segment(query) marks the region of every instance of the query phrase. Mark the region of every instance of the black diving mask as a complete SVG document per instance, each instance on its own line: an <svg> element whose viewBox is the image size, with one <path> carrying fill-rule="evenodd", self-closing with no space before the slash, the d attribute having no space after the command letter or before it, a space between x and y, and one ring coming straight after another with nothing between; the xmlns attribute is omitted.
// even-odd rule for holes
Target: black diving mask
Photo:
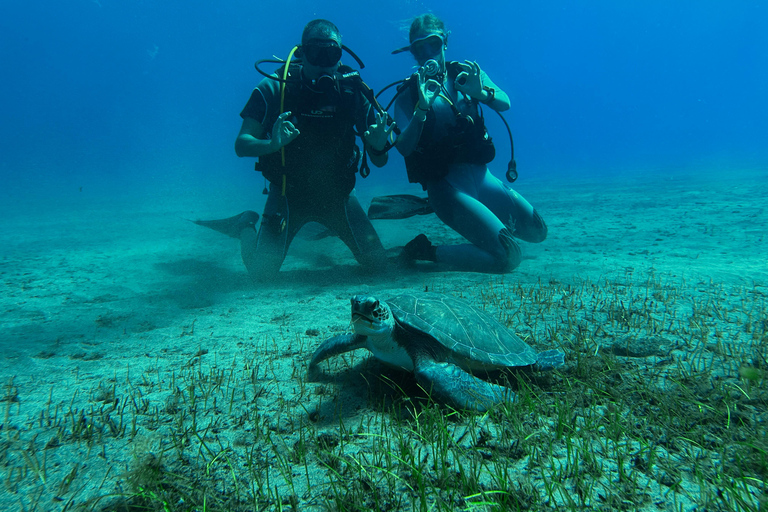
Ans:
<svg viewBox="0 0 768 512"><path fill-rule="evenodd" d="M334 40L322 43L314 43L305 44L301 46L304 58L309 64L323 68L333 67L340 61L342 53L342 48Z"/></svg>

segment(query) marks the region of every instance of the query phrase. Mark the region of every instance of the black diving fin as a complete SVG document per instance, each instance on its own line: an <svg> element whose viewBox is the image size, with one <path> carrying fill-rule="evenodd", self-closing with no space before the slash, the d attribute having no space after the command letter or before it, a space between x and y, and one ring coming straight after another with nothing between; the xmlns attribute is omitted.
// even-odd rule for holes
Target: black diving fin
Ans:
<svg viewBox="0 0 768 512"><path fill-rule="evenodd" d="M253 211L244 211L242 213L229 218L217 220L192 220L195 224L209 228L224 234L233 238L240 239L240 235L242 230L250 226L255 227L259 219L259 214Z"/></svg>
<svg viewBox="0 0 768 512"><path fill-rule="evenodd" d="M425 215L435 212L427 199L429 198L406 194L397 194L395 195L380 196L372 198L367 214L370 220L381 219L403 219L419 215Z"/></svg>

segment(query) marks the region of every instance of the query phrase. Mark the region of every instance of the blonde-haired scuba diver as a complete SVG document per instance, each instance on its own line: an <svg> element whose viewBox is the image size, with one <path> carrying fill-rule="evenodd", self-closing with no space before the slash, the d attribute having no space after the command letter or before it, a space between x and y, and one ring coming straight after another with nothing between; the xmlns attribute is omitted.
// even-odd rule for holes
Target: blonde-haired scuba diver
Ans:
<svg viewBox="0 0 768 512"><path fill-rule="evenodd" d="M415 80L411 80L411 91L399 95L396 102L395 119L401 131L395 147L405 158L409 181L420 183L428 194L429 202L441 220L472 243L435 247L422 233L406 245L401 256L405 261L421 260L432 261L447 269L499 273L511 271L521 263L522 254L518 239L534 243L542 242L547 236L546 224L533 207L521 196L490 173L486 165L495 157L495 149L486 131L479 103L499 112L510 108L509 98L480 68L476 62L445 62L448 34L442 21L433 14L423 14L412 22L409 35L410 45L394 52L410 51L420 67Z"/></svg>

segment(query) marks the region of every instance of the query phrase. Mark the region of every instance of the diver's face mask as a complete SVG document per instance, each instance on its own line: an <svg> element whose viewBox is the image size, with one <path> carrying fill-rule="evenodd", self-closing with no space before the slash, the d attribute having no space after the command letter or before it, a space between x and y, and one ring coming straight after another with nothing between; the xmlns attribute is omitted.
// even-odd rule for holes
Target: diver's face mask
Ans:
<svg viewBox="0 0 768 512"><path fill-rule="evenodd" d="M431 34L422 38L414 40L410 45L409 49L411 53L418 62L422 63L441 56L443 48L445 44L444 39L438 34Z"/></svg>
<svg viewBox="0 0 768 512"><path fill-rule="evenodd" d="M315 39L301 45L302 55L305 65L312 68L307 75L307 84L313 92L324 94L329 94L337 91L337 84L334 72L340 60L342 52L342 48L337 41L330 39L319 40Z"/></svg>
<svg viewBox="0 0 768 512"><path fill-rule="evenodd" d="M342 48L336 41L329 40L325 41L314 41L302 45L303 58L311 65L322 68L330 68L335 66L340 61L342 53Z"/></svg>

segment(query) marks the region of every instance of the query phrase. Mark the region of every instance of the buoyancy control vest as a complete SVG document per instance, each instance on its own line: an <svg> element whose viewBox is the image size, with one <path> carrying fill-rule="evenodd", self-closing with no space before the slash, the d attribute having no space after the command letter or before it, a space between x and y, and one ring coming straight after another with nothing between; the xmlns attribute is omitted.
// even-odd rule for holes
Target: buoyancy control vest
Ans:
<svg viewBox="0 0 768 512"><path fill-rule="evenodd" d="M428 111L419 142L413 152L404 158L409 182L423 184L427 181L438 179L447 175L451 164L460 162L482 164L490 163L495 157L495 149L492 139L487 132L483 117L475 102L475 114L468 116L459 112L455 106L451 104L455 114L455 122L447 127L447 133L439 138L435 138L436 124L436 116L432 109ZM454 61L446 63L446 69L449 80L455 80L461 69L458 62ZM414 78L410 78L411 97L414 104L418 101L418 83Z"/></svg>
<svg viewBox="0 0 768 512"><path fill-rule="evenodd" d="M357 71L347 66L341 65L333 78L335 86L324 92L313 90L305 80L301 80L301 69L299 65L290 65L288 72L288 79L285 83L285 95L283 111L291 111L290 120L300 132L297 138L284 147L284 152L279 151L258 157L257 169L272 183L284 187L285 195L308 194L319 195L331 193L346 196L354 187L360 151L355 142L355 123L358 113L361 78Z"/></svg>

